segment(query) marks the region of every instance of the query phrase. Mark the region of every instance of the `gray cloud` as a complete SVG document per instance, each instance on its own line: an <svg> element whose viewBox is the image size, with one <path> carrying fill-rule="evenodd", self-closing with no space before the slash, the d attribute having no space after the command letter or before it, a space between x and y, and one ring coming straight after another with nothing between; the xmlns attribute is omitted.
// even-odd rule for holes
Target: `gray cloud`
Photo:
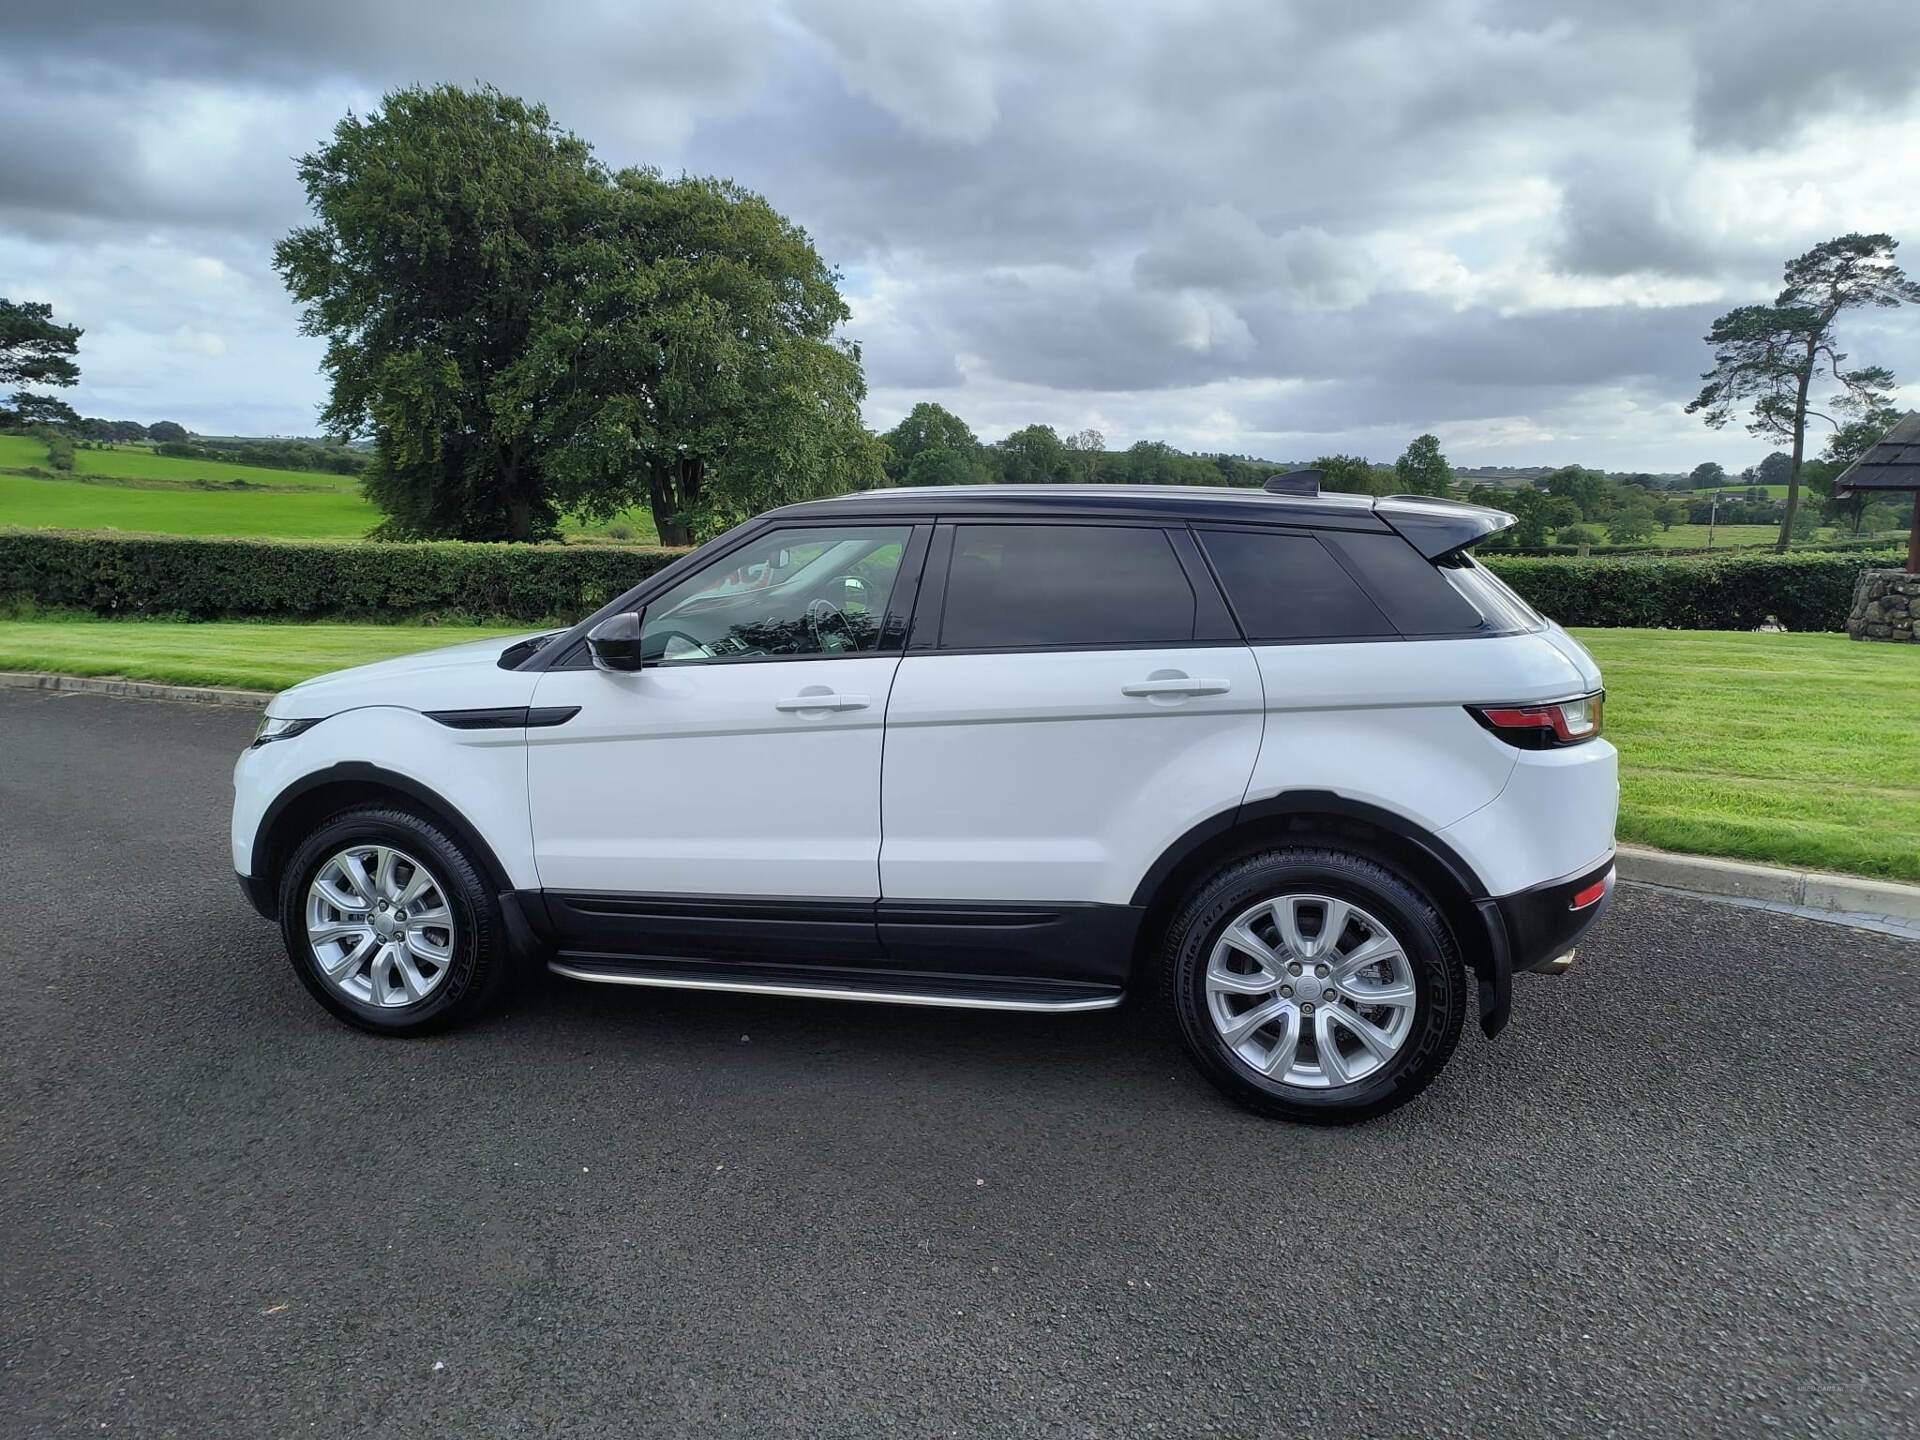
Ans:
<svg viewBox="0 0 1920 1440"><path fill-rule="evenodd" d="M158 355L189 355L196 401L257 419L285 391L284 429L306 429L321 389L264 260L271 241L303 217L291 158L317 145L340 114L399 84L486 81L542 101L611 160L727 174L765 192L847 270L877 412L930 392L969 415L1095 423L1123 442L1148 432L1240 450L1263 436L1460 425L1465 433L1613 435L1622 447L1699 442L1678 408L1705 356L1698 337L1717 308L1771 291L1783 256L1838 230L1920 221L1920 197L1854 185L1862 156L1807 150L1893 116L1908 147L1919 147L1920 9L1854 0L1808 9L1789 0L1625 0L1603 7L1575 0L1205 0L1179 7L1083 0L726 0L528 5L515 0L350 0L310 7L265 0L11 0L0 89L0 292L50 297L89 327L88 382L127 396ZM1895 317L1858 348L1908 374L1920 366L1914 325ZM137 391L165 409L168 378Z"/></svg>

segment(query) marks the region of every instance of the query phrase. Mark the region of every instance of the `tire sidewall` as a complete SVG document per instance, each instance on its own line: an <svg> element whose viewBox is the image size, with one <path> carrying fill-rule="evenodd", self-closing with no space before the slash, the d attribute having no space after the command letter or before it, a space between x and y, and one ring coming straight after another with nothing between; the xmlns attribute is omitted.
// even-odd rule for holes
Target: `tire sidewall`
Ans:
<svg viewBox="0 0 1920 1440"><path fill-rule="evenodd" d="M443 1026L468 1007L467 1002L484 988L488 966L486 941L492 932L489 898L467 858L433 826L401 810L345 812L326 820L299 845L283 869L279 901L283 938L293 969L307 990L333 1015L361 1028L381 1033L417 1033ZM448 974L425 999L403 1006L377 1006L360 1002L336 989L325 977L306 932L306 902L313 879L328 860L346 848L363 844L384 844L408 853L429 869L447 901L454 920L454 946Z"/></svg>
<svg viewBox="0 0 1920 1440"><path fill-rule="evenodd" d="M1443 921L1428 901L1408 883L1373 861L1335 851L1279 851L1257 856L1227 868L1196 892L1176 923L1169 942L1169 978L1174 1015L1187 1049L1208 1079L1231 1096L1265 1113L1324 1123L1345 1123L1394 1109L1422 1091L1451 1054L1460 1032L1466 1001L1464 976ZM1311 893L1347 901L1375 915L1400 941L1413 975L1416 999L1413 1026L1400 1050L1379 1070L1357 1082L1325 1091L1284 1085L1251 1069L1232 1052L1214 1025L1207 1002L1205 974L1213 950L1227 926L1249 907L1285 893Z"/></svg>

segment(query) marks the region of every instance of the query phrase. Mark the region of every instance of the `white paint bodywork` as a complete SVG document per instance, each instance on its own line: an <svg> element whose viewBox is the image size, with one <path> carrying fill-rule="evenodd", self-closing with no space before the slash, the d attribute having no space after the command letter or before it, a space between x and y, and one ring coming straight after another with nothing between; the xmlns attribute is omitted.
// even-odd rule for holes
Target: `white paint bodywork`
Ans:
<svg viewBox="0 0 1920 1440"><path fill-rule="evenodd" d="M1554 626L1528 635L1457 640L838 658L656 667L625 675L590 670L502 671L495 662L510 639L479 642L324 676L276 697L270 715L325 720L300 736L247 750L235 767L234 868L249 874L256 832L276 797L313 774L343 763L371 764L441 795L490 846L515 888L807 897L1127 902L1159 854L1195 824L1292 790L1325 790L1397 815L1453 846L1495 896L1571 875L1610 853L1618 794L1615 751L1603 740L1554 751L1517 751L1484 731L1464 706L1562 699L1598 688L1599 670L1575 640ZM553 729L454 730L426 718L421 710L579 705L580 715ZM1127 693L1123 686L1201 681L1198 694Z"/></svg>
<svg viewBox="0 0 1920 1440"><path fill-rule="evenodd" d="M1247 647L1236 645L1165 649L910 656L901 663L888 716L883 781L882 891L889 897L958 900L1078 900L1126 903L1152 861L1193 824L1240 804L1260 746L1262 700L1259 672ZM1226 684L1212 693L1127 695L1123 686L1182 676Z"/></svg>
<svg viewBox="0 0 1920 1440"><path fill-rule="evenodd" d="M542 674L533 704L582 707L567 725L528 731L528 790L540 883L553 890L877 899L881 826L880 785L883 722L897 655L663 667L626 673L563 669Z"/></svg>

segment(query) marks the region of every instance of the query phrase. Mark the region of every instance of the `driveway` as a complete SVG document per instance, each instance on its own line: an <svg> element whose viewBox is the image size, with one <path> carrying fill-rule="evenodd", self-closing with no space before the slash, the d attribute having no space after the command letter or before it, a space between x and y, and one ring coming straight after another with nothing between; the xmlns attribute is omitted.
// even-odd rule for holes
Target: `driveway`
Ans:
<svg viewBox="0 0 1920 1440"><path fill-rule="evenodd" d="M0 1335L0 1433L12 1436L827 1434L974 1435L1913 1435L1920 1379L1920 1180L1915 1027L1920 945L1629 887L1567 977L1518 980L1512 1028L1495 1044L1470 1031L1448 1072L1411 1109L1348 1132L1291 1128L1239 1113L1199 1080L1150 1015L1006 1016L546 984L480 1027L424 1043L383 1040L341 1028L310 1001L233 883L224 842L230 766L255 717L161 703L0 693Z"/></svg>

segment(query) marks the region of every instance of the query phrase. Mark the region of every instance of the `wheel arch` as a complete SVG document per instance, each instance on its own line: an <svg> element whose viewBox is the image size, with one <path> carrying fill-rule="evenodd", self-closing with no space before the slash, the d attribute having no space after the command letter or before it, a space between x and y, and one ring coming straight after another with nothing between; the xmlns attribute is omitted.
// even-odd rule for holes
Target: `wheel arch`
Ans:
<svg viewBox="0 0 1920 1440"><path fill-rule="evenodd" d="M444 796L411 777L365 762L341 762L306 775L282 791L264 812L253 842L250 874L263 882L264 893L277 895L281 868L309 828L327 815L354 804L387 802L417 813L442 828L468 853L497 892L512 891L512 882L493 849L475 827Z"/></svg>
<svg viewBox="0 0 1920 1440"><path fill-rule="evenodd" d="M1429 894L1448 926L1458 951L1479 980L1480 1021L1489 1037L1505 1025L1509 1006L1511 969L1506 932L1478 874L1457 851L1422 826L1390 810L1324 790L1298 790L1239 806L1195 825L1170 845L1146 872L1131 900L1144 913L1135 954L1135 975L1151 965L1182 898L1201 876L1242 856L1278 846L1324 844L1368 856L1407 874Z"/></svg>

